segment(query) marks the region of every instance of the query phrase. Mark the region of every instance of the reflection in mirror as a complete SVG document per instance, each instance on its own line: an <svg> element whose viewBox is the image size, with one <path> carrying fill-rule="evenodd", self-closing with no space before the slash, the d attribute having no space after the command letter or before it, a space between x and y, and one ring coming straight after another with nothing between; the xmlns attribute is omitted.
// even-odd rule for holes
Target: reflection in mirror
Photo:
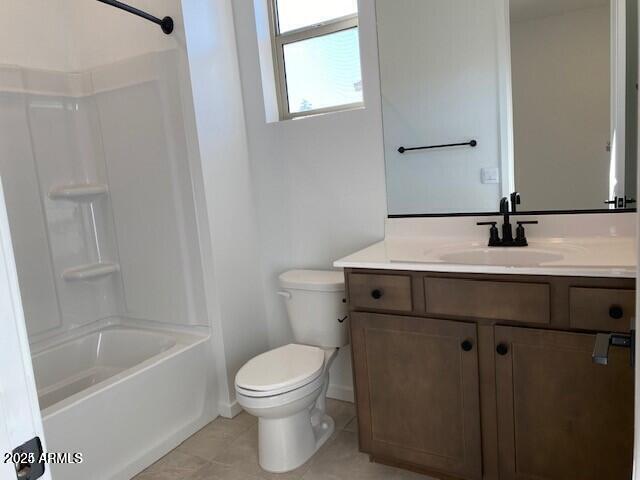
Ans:
<svg viewBox="0 0 640 480"><path fill-rule="evenodd" d="M635 197L635 192L625 190L626 169L636 162L625 159L623 137L625 129L624 104L616 105L617 74L624 75L624 52L610 48L616 36L612 0L510 0L510 37L515 185L522 195L524 210L583 209L602 209L604 201L618 197ZM634 135L629 134L628 159L634 158ZM627 103L630 110L634 100Z"/></svg>
<svg viewBox="0 0 640 480"><path fill-rule="evenodd" d="M637 0L486 0L376 0L389 209L390 215L495 212L500 198L516 190L522 194L521 211L612 209L634 207L637 145Z"/></svg>

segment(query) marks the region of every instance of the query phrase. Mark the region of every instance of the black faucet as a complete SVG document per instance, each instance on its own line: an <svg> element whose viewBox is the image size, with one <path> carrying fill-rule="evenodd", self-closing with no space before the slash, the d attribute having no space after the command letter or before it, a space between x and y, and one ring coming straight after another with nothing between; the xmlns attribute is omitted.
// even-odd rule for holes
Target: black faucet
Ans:
<svg viewBox="0 0 640 480"><path fill-rule="evenodd" d="M509 200L504 196L500 201L499 211L503 215L502 236L502 246L506 246L513 243L513 237L512 226L510 222ZM515 204L514 206L514 214L515 212Z"/></svg>
<svg viewBox="0 0 640 480"><path fill-rule="evenodd" d="M525 247L529 245L526 237L524 225L533 224L538 224L538 221L517 221L518 226L516 229L516 237L514 240L512 226L509 219L511 215L517 213L517 205L521 203L520 194L515 192L510 195L511 203L511 211L508 197L503 197L500 201L500 205L499 210L501 215L503 215L502 238L500 237L497 226L497 222L478 222L477 225L489 225L490 229L489 233L490 235L488 247Z"/></svg>

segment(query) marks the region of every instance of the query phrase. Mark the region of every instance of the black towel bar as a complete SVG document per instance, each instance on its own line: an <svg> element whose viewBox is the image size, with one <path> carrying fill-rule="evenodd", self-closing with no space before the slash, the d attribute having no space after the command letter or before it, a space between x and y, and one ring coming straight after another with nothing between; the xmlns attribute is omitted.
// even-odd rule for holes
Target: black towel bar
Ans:
<svg viewBox="0 0 640 480"><path fill-rule="evenodd" d="M434 145L430 146L414 147L399 147L398 152L402 154L408 151L422 150L429 149L445 148L452 147L465 146L476 147L478 143L476 140L472 140L468 142L450 144Z"/></svg>

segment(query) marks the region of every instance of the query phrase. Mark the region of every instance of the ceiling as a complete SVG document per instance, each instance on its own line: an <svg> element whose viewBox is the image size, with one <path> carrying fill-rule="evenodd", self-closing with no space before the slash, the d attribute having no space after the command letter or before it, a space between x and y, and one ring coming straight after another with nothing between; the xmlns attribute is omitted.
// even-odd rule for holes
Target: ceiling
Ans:
<svg viewBox="0 0 640 480"><path fill-rule="evenodd" d="M563 14L568 12L582 9L609 5L610 0L510 0L510 11L511 21L515 22L550 16Z"/></svg>

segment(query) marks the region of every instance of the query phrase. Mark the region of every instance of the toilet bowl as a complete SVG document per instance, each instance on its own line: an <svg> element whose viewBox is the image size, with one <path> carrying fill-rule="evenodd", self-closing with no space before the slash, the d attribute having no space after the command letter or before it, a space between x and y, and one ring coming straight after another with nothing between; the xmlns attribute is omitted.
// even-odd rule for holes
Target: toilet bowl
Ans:
<svg viewBox="0 0 640 480"><path fill-rule="evenodd" d="M254 358L255 365L248 364L240 370L236 379L236 394L238 403L250 414L258 417L260 465L264 470L275 473L281 473L293 470L306 462L326 441L334 431L334 422L325 412L325 397L329 379L328 371L338 349L324 349L301 345L291 344ZM316 367L309 363L308 377L298 380L291 376L292 384L288 387L275 382L273 386L265 384L262 390L253 390L245 386L251 384L245 379L262 371L264 365L271 365L275 371L284 370L294 362L309 362L309 357L316 357L317 352L322 358L318 372L313 371ZM265 359L269 354L273 358Z"/></svg>
<svg viewBox="0 0 640 480"><path fill-rule="evenodd" d="M334 431L334 421L326 412L326 394L329 383L329 370L339 348L347 343L346 310L344 303L344 279L341 272L308 271L298 270L280 275L281 295L286 299L289 318L297 342L268 351L251 359L237 373L235 383L237 401L248 413L258 418L259 440L259 464L267 472L282 473L293 470L305 463L324 444Z"/></svg>

